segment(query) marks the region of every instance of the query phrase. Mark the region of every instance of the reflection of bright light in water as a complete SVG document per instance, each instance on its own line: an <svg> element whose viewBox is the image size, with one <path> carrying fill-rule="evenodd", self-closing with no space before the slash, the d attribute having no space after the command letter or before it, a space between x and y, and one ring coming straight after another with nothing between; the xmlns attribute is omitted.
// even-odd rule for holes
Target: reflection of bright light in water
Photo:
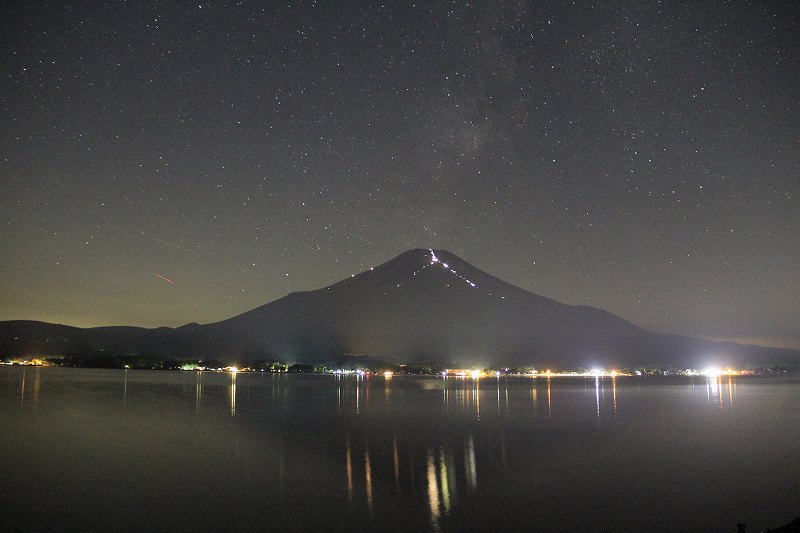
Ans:
<svg viewBox="0 0 800 533"><path fill-rule="evenodd" d="M231 416L235 416L236 412L236 378L237 374L233 371L231 374L231 386L230 390L231 390L230 398Z"/></svg>
<svg viewBox="0 0 800 533"><path fill-rule="evenodd" d="M720 393L720 380L719 376L715 377L710 377L710 375L707 379L707 393L708 401L718 400L720 405L722 405L722 396Z"/></svg>
<svg viewBox="0 0 800 533"><path fill-rule="evenodd" d="M341 374L336 376L337 384L337 413L341 415L341 406L342 384L342 378Z"/></svg>
<svg viewBox="0 0 800 533"><path fill-rule="evenodd" d="M356 388L356 414L360 414L360 386L359 377L357 377Z"/></svg>
<svg viewBox="0 0 800 533"><path fill-rule="evenodd" d="M396 433L393 438L393 457L394 475L396 487L397 487L399 491L399 454Z"/></svg>
<svg viewBox="0 0 800 533"><path fill-rule="evenodd" d="M440 505L438 488L436 476L436 472L434 463L433 450L429 448L427 455L427 479L428 489L429 507L431 512L432 524L433 528L438 531L439 529Z"/></svg>
<svg viewBox="0 0 800 533"><path fill-rule="evenodd" d="M729 402L732 407L733 399L733 389L732 384L733 378L730 376L728 376L728 390Z"/></svg>
<svg viewBox="0 0 800 533"><path fill-rule="evenodd" d="M352 504L353 494L353 474L352 469L351 448L349 438L348 436L346 439L346 471L347 481L348 499Z"/></svg>
<svg viewBox="0 0 800 533"><path fill-rule="evenodd" d="M551 396L551 379L548 375L547 380L547 393L548 415L549 418L552 414L551 409L552 409Z"/></svg>
<svg viewBox="0 0 800 533"><path fill-rule="evenodd" d="M598 423L599 423L600 417L600 378L596 376L595 380L596 398L596 415Z"/></svg>
<svg viewBox="0 0 800 533"><path fill-rule="evenodd" d="M616 418L617 412L617 406L616 385L616 376L612 374L612 381L613 403L614 415Z"/></svg>
<svg viewBox="0 0 800 533"><path fill-rule="evenodd" d="M441 485L442 500L445 514L449 513L450 507L450 490L446 460L444 448L440 447L439 452L439 474Z"/></svg>
<svg viewBox="0 0 800 533"><path fill-rule="evenodd" d="M474 383L474 397L476 409L477 419L480 419L480 392L479 388L480 380L475 378Z"/></svg>
<svg viewBox="0 0 800 533"><path fill-rule="evenodd" d="M199 371L197 371L196 374L195 398L195 406L196 410L200 409L202 397L202 385L201 381L202 373Z"/></svg>
<svg viewBox="0 0 800 533"><path fill-rule="evenodd" d="M467 481L467 483L470 489L475 489L477 486L477 479L474 441L472 435L470 435L466 442L465 451L465 466Z"/></svg>
<svg viewBox="0 0 800 533"><path fill-rule="evenodd" d="M372 485L371 466L369 453L368 448L368 442L365 446L365 483L367 502L368 508L371 515L373 508L373 494Z"/></svg>

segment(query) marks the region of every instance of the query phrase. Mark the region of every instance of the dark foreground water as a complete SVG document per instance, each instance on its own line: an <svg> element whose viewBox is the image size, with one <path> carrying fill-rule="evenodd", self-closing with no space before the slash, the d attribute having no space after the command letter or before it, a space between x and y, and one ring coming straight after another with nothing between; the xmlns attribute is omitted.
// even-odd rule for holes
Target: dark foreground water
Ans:
<svg viewBox="0 0 800 533"><path fill-rule="evenodd" d="M800 380L756 378L552 378L452 379L407 377L356 377L0 367L0 530L306 530L331 531L351 529L393 530L668 531L736 531L736 522L745 522L750 532L780 525L800 515Z"/></svg>

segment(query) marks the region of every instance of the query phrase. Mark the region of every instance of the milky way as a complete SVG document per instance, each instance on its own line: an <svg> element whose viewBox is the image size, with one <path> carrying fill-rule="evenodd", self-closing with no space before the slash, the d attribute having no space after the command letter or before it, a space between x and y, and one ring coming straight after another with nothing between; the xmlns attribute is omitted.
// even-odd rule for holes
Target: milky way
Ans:
<svg viewBox="0 0 800 533"><path fill-rule="evenodd" d="M224 319L294 291L321 287L383 262L410 248L446 249L499 278L557 301L600 307L656 331L800 347L800 3L725 4L654 2L632 3L489 2L465 3L292 2L216 4L5 5L0 16L5 61L0 66L0 221L3 256L0 266L0 319L35 319L83 326L108 324L171 325Z"/></svg>

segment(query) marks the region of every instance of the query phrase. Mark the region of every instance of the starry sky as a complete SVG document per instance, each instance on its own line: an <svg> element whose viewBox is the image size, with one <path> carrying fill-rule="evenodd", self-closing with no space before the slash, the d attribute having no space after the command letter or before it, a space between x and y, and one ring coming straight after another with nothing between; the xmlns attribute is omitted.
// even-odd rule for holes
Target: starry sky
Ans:
<svg viewBox="0 0 800 533"><path fill-rule="evenodd" d="M139 2L5 3L0 18L3 59L0 69L0 319L32 319L82 326L119 324L157 326L221 320L296 291L323 287L416 247L446 249L499 278L560 302L598 306L655 331L800 348L800 3L792 2L372 2Z"/></svg>

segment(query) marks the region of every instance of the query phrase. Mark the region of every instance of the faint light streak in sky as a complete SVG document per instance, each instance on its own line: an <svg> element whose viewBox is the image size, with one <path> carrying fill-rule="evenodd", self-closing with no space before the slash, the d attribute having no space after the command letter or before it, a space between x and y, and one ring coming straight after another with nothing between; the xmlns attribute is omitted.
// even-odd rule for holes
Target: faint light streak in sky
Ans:
<svg viewBox="0 0 800 533"><path fill-rule="evenodd" d="M171 284L175 284L175 282L171 280L164 276L157 273L154 273L154 277L155 276Z"/></svg>
<svg viewBox="0 0 800 533"><path fill-rule="evenodd" d="M162 244L194 254L195 250L190 249L177 244L166 241L160 239L152 238L152 240L158 243Z"/></svg>

